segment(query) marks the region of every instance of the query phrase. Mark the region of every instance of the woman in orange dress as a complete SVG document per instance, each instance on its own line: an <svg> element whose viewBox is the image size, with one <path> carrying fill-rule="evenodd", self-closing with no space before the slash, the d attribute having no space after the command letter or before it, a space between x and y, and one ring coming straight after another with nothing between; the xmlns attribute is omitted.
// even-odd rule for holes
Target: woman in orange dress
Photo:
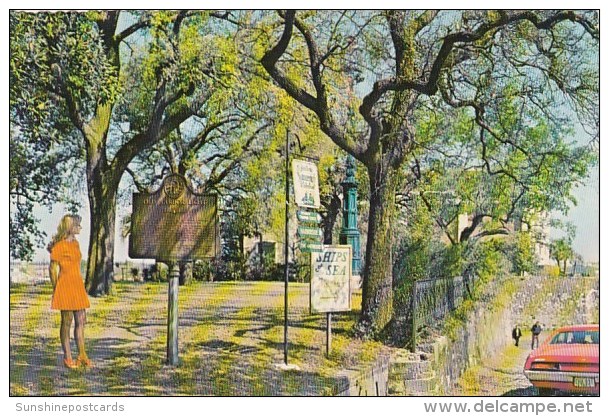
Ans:
<svg viewBox="0 0 609 416"><path fill-rule="evenodd" d="M50 252L50 276L54 288L51 307L61 311L61 317L60 338L64 355L64 365L69 368L75 368L81 365L89 367L91 363L85 351L84 329L86 320L86 308L90 307L89 301L80 270L81 256L79 245L75 237L81 230L81 218L76 215L65 215L58 226L57 232L49 244L48 248ZM73 361L70 344L70 330L73 318L75 322L74 335L77 345L79 354L77 360Z"/></svg>

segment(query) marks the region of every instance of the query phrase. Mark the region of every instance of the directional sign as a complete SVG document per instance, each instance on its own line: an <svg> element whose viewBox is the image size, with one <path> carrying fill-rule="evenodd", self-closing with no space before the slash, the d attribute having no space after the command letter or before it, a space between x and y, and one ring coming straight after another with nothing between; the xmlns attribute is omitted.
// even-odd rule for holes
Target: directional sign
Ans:
<svg viewBox="0 0 609 416"><path fill-rule="evenodd" d="M318 213L310 211L297 210L297 217L299 221L304 222L309 222L318 223L321 221L321 217Z"/></svg>
<svg viewBox="0 0 609 416"><path fill-rule="evenodd" d="M309 227L299 226L298 229L298 236L302 238L304 237L309 238L315 238L320 239L322 235L321 229L317 228L313 228Z"/></svg>
<svg viewBox="0 0 609 416"><path fill-rule="evenodd" d="M315 253L322 252L323 248L323 245L318 241L313 241L303 240L299 242L299 247L302 252L303 252Z"/></svg>

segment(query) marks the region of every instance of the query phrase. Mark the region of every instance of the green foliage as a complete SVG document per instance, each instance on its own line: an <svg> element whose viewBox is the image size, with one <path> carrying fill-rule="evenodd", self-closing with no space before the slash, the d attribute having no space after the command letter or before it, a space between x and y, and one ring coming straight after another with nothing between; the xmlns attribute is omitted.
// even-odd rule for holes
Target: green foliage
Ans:
<svg viewBox="0 0 609 416"><path fill-rule="evenodd" d="M549 277L554 278L559 277L561 272L559 266L547 266L547 265L542 268L542 274Z"/></svg>
<svg viewBox="0 0 609 416"><path fill-rule="evenodd" d="M496 240L490 240L490 241L483 243L478 256L477 257L476 274L484 281L488 281L500 275L508 273L509 268L507 268L505 263L506 259L503 253L504 243Z"/></svg>
<svg viewBox="0 0 609 416"><path fill-rule="evenodd" d="M76 99L75 104L88 116L96 105L112 98L117 94L115 73L103 55L98 34L83 14L62 12L52 13L11 12L9 17L10 27L10 87L9 94L10 116L10 155L9 172L11 215L10 219L11 257L26 260L30 259L36 246L42 246L45 235L38 228L39 221L33 215L34 204L51 207L57 202L67 203L70 209L75 207L77 194L74 190L82 189L82 165L78 161L85 149L80 146L78 135L69 117L68 104L62 97L62 91L70 91Z"/></svg>
<svg viewBox="0 0 609 416"><path fill-rule="evenodd" d="M567 262L575 257L575 253L572 247L572 241L570 237L565 237L552 241L550 245L550 254L552 258L556 261L560 269L560 275L566 275Z"/></svg>
<svg viewBox="0 0 609 416"><path fill-rule="evenodd" d="M530 273L536 270L537 260L535 253L535 242L530 232L517 232L515 236L512 258L515 273L519 275L526 272Z"/></svg>

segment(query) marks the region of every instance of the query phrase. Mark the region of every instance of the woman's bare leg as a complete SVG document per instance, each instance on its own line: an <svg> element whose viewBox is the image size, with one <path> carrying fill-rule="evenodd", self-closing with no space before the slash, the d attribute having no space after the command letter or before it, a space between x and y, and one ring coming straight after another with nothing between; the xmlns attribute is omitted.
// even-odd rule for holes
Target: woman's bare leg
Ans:
<svg viewBox="0 0 609 416"><path fill-rule="evenodd" d="M70 344L70 329L72 322L72 311L66 311L62 310L61 313L60 339L64 355L64 358L68 361L72 360Z"/></svg>
<svg viewBox="0 0 609 416"><path fill-rule="evenodd" d="M75 322L74 335L77 345L80 359L86 359L87 357L85 346L84 334L84 330L86 319L86 312L83 308L83 310L74 311Z"/></svg>

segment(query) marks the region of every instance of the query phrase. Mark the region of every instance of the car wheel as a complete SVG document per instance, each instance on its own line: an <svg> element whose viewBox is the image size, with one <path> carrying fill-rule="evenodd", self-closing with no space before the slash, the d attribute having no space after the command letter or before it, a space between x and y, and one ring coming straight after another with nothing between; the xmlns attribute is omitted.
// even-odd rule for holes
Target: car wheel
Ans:
<svg viewBox="0 0 609 416"><path fill-rule="evenodd" d="M548 397L549 396L553 396L555 392L555 390L551 388L537 388L538 394L538 396Z"/></svg>

